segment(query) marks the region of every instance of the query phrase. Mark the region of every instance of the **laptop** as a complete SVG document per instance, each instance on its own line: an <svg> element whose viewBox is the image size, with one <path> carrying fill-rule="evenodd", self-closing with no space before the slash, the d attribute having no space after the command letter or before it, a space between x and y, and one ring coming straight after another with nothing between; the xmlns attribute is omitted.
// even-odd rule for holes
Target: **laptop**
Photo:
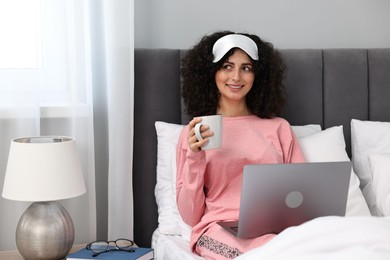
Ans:
<svg viewBox="0 0 390 260"><path fill-rule="evenodd" d="M291 226L296 226L315 218L323 216L345 216L351 170L351 164L348 160L341 162L325 162L305 163L283 164L265 164L245 165L243 171L242 187L240 203L239 217L239 221L229 221L219 222L217 223L234 235L241 238L251 238L271 233L277 234Z"/></svg>

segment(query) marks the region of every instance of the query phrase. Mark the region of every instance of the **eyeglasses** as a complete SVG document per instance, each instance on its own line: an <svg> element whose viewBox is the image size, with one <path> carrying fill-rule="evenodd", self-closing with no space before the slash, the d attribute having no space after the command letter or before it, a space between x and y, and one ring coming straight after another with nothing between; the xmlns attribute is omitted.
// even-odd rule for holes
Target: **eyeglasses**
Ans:
<svg viewBox="0 0 390 260"><path fill-rule="evenodd" d="M95 257L102 253L108 252L111 251L118 251L135 252L135 251L132 246L134 245L134 242L130 240L122 238L121 238L114 241L106 241L100 240L92 242L86 245L86 249L90 250L93 252L92 256ZM110 246L111 243L114 243L114 246Z"/></svg>

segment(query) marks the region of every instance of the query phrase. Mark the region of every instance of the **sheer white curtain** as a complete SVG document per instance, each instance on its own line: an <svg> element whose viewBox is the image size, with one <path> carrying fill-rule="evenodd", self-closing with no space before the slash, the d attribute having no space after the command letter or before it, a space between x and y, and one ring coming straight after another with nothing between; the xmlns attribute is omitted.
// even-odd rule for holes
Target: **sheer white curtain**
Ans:
<svg viewBox="0 0 390 260"><path fill-rule="evenodd" d="M116 239L122 237L133 238L133 208L132 185L133 130L134 68L134 1L124 0L104 0L103 5L105 33L104 37L105 41L106 81L108 116L109 165L108 184L108 239Z"/></svg>
<svg viewBox="0 0 390 260"><path fill-rule="evenodd" d="M0 42L0 185L2 189L11 139L22 136L57 135L67 135L76 137L88 192L77 198L61 201L72 217L75 227L75 243L84 243L96 239L98 230L102 229L101 235L111 238L124 237L132 238L133 228L131 171L132 167L133 47L133 0L19 0L5 1L1 0L0 5L0 34L3 38ZM0 198L0 250L16 249L14 238L17 222L29 203L12 201ZM102 137L106 146L100 147L95 135L96 127L102 124L108 129L107 134ZM107 164L101 169L96 169L96 151L102 151L107 158ZM101 23L95 24L91 18L95 4L101 12ZM97 222L97 203L101 203L100 207L106 217ZM107 114L100 123L101 117L94 116L95 111L103 111ZM95 95L105 98L104 102L94 104ZM99 62L101 76L94 71L95 62ZM93 35L97 36L101 41L96 42L91 39ZM106 199L97 201L98 195Z"/></svg>

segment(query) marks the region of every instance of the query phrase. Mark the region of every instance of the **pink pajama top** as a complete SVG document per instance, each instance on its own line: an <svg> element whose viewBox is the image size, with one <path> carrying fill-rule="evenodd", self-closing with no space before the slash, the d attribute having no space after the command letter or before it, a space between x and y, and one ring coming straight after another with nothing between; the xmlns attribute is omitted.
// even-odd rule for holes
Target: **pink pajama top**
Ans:
<svg viewBox="0 0 390 260"><path fill-rule="evenodd" d="M289 123L282 118L264 119L254 116L242 116L238 117L223 117L223 139L221 148L197 152L192 152L188 145L188 126L182 130L177 149L177 202L180 213L185 223L192 227L192 231L190 245L193 250L200 236L214 223L223 220L237 220L238 218L243 166L247 164L290 163L305 161L296 138Z"/></svg>

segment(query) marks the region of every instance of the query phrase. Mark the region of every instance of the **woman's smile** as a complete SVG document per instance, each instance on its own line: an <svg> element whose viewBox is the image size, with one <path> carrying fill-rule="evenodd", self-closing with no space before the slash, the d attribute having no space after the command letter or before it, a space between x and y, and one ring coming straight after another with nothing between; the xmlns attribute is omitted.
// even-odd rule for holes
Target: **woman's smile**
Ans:
<svg viewBox="0 0 390 260"><path fill-rule="evenodd" d="M243 85L230 84L226 84L226 86L228 86L230 88L235 89L239 89L243 88Z"/></svg>

